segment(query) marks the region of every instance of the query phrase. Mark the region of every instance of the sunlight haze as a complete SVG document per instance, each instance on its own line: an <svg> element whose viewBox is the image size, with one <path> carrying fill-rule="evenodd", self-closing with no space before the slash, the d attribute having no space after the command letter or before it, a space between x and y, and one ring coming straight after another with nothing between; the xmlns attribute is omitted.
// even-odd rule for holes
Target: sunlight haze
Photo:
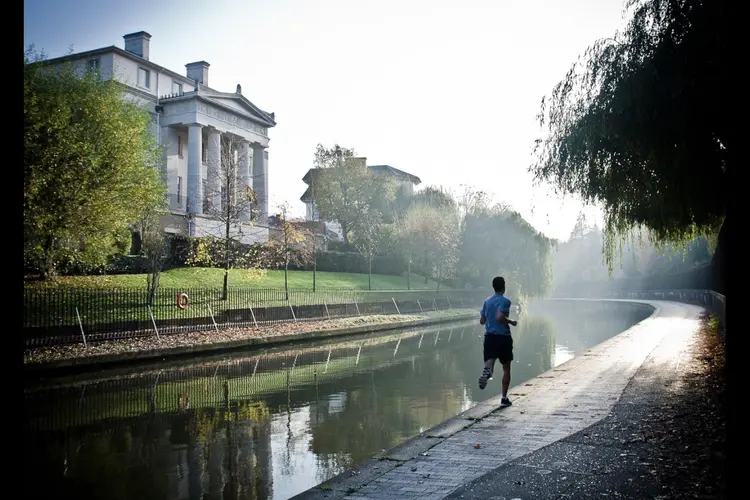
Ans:
<svg viewBox="0 0 750 500"><path fill-rule="evenodd" d="M24 45L34 44L50 57L64 56L71 46L77 52L113 45L123 48L123 34L144 30L152 35L149 60L184 75L186 63L202 60L210 62L209 87L230 93L241 83L244 95L260 108L276 114L277 126L269 131L269 186L272 210L279 202L291 201L295 215L304 215L304 205L298 200L306 188L301 179L311 165L316 144L352 147L371 164L387 164L421 177L422 184L458 188L463 183L490 192L496 200L510 204L537 228L553 238L567 239L582 204L553 197L547 189L534 188L528 169L533 141L540 135L536 119L541 100L564 75L574 61L595 39L611 36L623 23L622 0L439 1L275 0L233 2L142 1L25 0ZM587 213L599 220L598 212L590 207Z"/></svg>

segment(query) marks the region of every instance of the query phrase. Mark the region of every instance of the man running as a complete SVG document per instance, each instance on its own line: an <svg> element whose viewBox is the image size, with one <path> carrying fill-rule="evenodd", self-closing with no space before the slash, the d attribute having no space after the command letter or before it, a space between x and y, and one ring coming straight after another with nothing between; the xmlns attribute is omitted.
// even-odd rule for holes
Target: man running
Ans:
<svg viewBox="0 0 750 500"><path fill-rule="evenodd" d="M485 333L483 353L484 357L484 367L479 380L479 388L484 390L494 371L495 360L499 360L503 369L501 406L508 406L512 404L507 396L510 380L511 363L513 359L513 343L511 335L510 326L516 326L517 322L509 319L511 302L505 295L505 281L503 277L494 277L492 284L495 294L485 300L481 311L480 324L485 326Z"/></svg>

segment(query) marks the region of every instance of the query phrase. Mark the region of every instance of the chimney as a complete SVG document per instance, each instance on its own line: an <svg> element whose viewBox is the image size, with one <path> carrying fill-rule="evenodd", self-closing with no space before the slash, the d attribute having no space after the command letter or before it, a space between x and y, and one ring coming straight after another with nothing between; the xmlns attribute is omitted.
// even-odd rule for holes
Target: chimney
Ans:
<svg viewBox="0 0 750 500"><path fill-rule="evenodd" d="M187 73L187 77L194 81L197 80L201 84L208 87L208 73L209 63L204 61L200 61L186 64Z"/></svg>
<svg viewBox="0 0 750 500"><path fill-rule="evenodd" d="M124 35L125 46L125 50L144 59L149 60L149 47L151 36L150 34L144 31L140 31L140 32Z"/></svg>

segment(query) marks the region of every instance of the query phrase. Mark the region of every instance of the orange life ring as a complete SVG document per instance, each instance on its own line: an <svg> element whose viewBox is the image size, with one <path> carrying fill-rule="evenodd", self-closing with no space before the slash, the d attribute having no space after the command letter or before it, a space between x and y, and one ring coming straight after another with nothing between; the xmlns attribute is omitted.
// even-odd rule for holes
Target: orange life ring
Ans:
<svg viewBox="0 0 750 500"><path fill-rule="evenodd" d="M177 306L181 309L187 309L189 305L189 299L187 294L183 293L182 293L178 295L177 300Z"/></svg>

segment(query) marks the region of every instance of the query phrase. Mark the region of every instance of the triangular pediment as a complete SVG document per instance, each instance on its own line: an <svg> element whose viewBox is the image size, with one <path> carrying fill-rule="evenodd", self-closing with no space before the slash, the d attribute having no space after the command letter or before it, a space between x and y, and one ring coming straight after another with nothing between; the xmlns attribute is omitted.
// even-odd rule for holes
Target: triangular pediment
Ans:
<svg viewBox="0 0 750 500"><path fill-rule="evenodd" d="M271 128L276 124L272 116L261 110L242 95L236 94L213 94L202 96L208 101L236 111L255 120L265 124Z"/></svg>

